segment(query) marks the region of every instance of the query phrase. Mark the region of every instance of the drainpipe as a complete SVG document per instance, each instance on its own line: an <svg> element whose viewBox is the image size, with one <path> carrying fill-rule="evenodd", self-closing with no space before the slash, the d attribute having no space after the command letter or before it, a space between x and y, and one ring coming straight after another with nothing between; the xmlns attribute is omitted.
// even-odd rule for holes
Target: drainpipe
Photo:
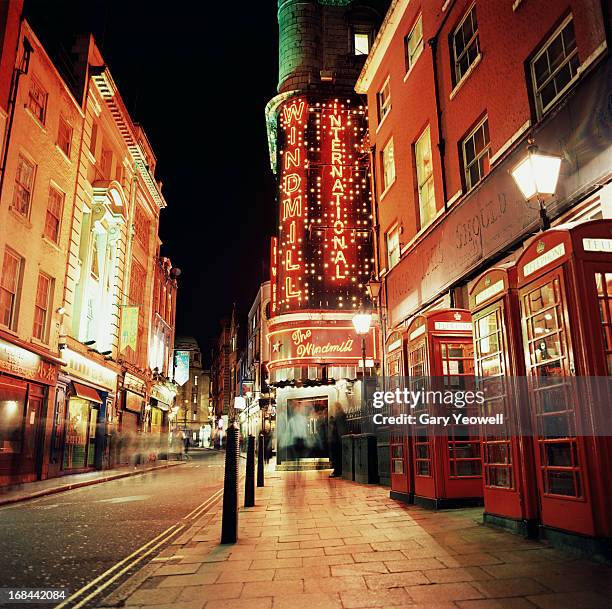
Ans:
<svg viewBox="0 0 612 609"><path fill-rule="evenodd" d="M11 79L11 86L9 100L10 109L8 122L5 131L5 136L1 155L2 159L0 170L0 197L2 197L5 175L6 164L13 124L20 77L28 73L30 57L33 49L28 39L23 37L23 55L20 66L14 68Z"/></svg>
<svg viewBox="0 0 612 609"><path fill-rule="evenodd" d="M432 61L434 88L436 109L438 138L438 148L440 157L444 211L446 212L448 208L447 203L447 190L445 164L445 141L442 128L442 111L440 103L440 95L438 79L437 54L439 36L442 29L455 4L455 0L452 0L446 10L446 13L434 35L428 42L432 52Z"/></svg>

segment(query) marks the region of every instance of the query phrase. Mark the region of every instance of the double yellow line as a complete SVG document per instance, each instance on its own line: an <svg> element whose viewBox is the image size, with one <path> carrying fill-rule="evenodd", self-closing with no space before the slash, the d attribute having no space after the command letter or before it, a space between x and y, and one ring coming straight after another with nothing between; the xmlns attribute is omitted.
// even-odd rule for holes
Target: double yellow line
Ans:
<svg viewBox="0 0 612 609"><path fill-rule="evenodd" d="M69 606L73 609L78 609L100 594L144 559L187 528L187 522L183 524L177 524L173 525L139 548L77 591L54 608L61 609ZM195 520L214 504L222 496L223 488L219 490L184 517L183 521Z"/></svg>

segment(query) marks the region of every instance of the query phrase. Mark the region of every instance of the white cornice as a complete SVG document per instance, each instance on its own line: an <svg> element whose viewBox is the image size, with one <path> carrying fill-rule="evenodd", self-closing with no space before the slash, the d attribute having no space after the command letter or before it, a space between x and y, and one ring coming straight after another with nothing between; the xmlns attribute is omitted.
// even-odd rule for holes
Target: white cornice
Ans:
<svg viewBox="0 0 612 609"><path fill-rule="evenodd" d="M356 93L366 94L368 91L394 36L401 20L409 4L410 0L393 0L375 40L355 86Z"/></svg>

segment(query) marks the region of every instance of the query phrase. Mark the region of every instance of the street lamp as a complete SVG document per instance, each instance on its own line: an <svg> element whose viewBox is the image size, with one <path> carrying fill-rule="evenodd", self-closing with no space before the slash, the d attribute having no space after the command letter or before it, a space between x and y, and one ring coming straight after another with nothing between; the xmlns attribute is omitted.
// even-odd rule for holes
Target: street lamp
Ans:
<svg viewBox="0 0 612 609"><path fill-rule="evenodd" d="M366 283L366 288L369 296L373 302L377 303L378 299L381 289L382 285L382 281L373 277Z"/></svg>
<svg viewBox="0 0 612 609"><path fill-rule="evenodd" d="M528 139L527 154L511 171L512 176L526 201L536 198L538 202L541 221L542 231L551 227L544 204L546 199L552 197L555 193L559 175L561 162L561 157L554 155L540 153L534 139Z"/></svg>
<svg viewBox="0 0 612 609"><path fill-rule="evenodd" d="M365 381L366 371L366 337L369 333L372 320L372 315L369 313L361 312L353 316L352 321L356 333L361 336L362 344L363 375Z"/></svg>

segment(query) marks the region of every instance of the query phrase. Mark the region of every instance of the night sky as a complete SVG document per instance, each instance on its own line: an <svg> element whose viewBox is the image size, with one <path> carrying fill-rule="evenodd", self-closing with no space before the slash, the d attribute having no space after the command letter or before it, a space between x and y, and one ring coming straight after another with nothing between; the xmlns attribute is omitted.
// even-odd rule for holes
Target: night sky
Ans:
<svg viewBox="0 0 612 609"><path fill-rule="evenodd" d="M243 324L260 282L268 277L269 237L274 229L274 180L269 166L264 113L265 104L276 92L278 62L276 0L225 2L171 2L88 0L25 0L25 14L45 46L55 56L60 45L69 51L75 33L92 31L133 119L143 125L158 159L156 178L161 179L168 206L161 214L162 255L167 256L182 270L178 294L177 335L195 335L207 357L218 330L219 318L230 315L235 301Z"/></svg>

